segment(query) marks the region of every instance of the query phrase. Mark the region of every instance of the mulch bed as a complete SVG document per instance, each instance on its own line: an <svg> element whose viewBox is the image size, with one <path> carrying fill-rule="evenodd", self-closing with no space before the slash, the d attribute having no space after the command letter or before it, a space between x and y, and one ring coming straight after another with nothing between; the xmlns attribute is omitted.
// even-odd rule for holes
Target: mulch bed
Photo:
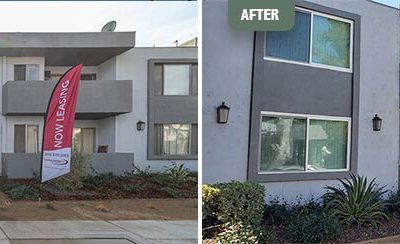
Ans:
<svg viewBox="0 0 400 244"><path fill-rule="evenodd" d="M197 180L196 176L189 177L184 181L177 182L165 175L158 174L156 175L146 175L108 179L100 182L96 181L90 182L86 182L82 188L72 191L65 191L58 189L52 181L40 185L40 181L33 179L0 179L0 190L10 197L8 190L13 185L20 184L30 186L35 192L39 193L41 186L41 196L42 200L54 201L57 200L98 200L121 199L131 199L138 198L142 199L159 198L197 198Z"/></svg>

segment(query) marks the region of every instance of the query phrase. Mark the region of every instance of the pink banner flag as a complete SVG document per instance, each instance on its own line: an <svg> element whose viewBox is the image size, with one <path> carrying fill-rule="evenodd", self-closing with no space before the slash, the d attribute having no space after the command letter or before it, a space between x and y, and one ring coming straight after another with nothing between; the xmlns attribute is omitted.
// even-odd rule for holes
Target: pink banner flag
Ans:
<svg viewBox="0 0 400 244"><path fill-rule="evenodd" d="M75 117L75 112L82 66L82 63L73 67L62 76L57 83L50 97L45 119L43 134L43 139L41 165L41 183L63 175L70 172L70 166L72 143L72 135Z"/></svg>

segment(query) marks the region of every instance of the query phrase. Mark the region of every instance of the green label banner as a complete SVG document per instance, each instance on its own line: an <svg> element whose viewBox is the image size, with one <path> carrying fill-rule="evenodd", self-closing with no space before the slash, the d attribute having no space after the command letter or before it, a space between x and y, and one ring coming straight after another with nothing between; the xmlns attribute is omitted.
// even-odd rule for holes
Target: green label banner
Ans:
<svg viewBox="0 0 400 244"><path fill-rule="evenodd" d="M232 28L242 31L286 31L292 28L294 24L295 8L294 0L228 0L228 11L229 23Z"/></svg>

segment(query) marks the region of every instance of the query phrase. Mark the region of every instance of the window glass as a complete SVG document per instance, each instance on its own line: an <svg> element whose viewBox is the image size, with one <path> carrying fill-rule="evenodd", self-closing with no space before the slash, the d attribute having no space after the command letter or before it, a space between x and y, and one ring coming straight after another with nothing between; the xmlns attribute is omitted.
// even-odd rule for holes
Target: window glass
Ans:
<svg viewBox="0 0 400 244"><path fill-rule="evenodd" d="M82 140L82 151L87 154L91 154L94 153L95 147L95 129L93 128L85 128L81 130Z"/></svg>
<svg viewBox="0 0 400 244"><path fill-rule="evenodd" d="M268 117L263 116L261 124L261 154L260 171L304 171L305 167L306 137L306 127L307 119L286 118Z"/></svg>
<svg viewBox="0 0 400 244"><path fill-rule="evenodd" d="M26 80L39 80L39 65L37 64L30 64L26 65Z"/></svg>
<svg viewBox="0 0 400 244"><path fill-rule="evenodd" d="M38 151L38 126L36 125L28 125L27 128L27 132L26 149L26 153L37 153Z"/></svg>
<svg viewBox="0 0 400 244"><path fill-rule="evenodd" d="M295 24L292 29L288 31L284 31L268 32L266 35L266 56L277 58L290 60L302 62L308 62L309 60L310 31L310 22L311 18L309 13L305 13L296 11L295 16Z"/></svg>
<svg viewBox="0 0 400 244"><path fill-rule="evenodd" d="M313 20L312 60L312 62L316 63L337 66L345 68L350 68L350 24L340 21L322 16L314 15Z"/></svg>
<svg viewBox="0 0 400 244"><path fill-rule="evenodd" d="M196 124L192 124L191 131L191 154L196 155L198 154L198 125Z"/></svg>
<svg viewBox="0 0 400 244"><path fill-rule="evenodd" d="M15 125L14 128L14 152L17 153L25 153L25 125Z"/></svg>
<svg viewBox="0 0 400 244"><path fill-rule="evenodd" d="M346 169L347 155L347 151L348 123L341 121L310 120L309 131L309 141L308 164L308 170L312 171L313 170L338 169Z"/></svg>
<svg viewBox="0 0 400 244"><path fill-rule="evenodd" d="M164 124L163 127L163 140L164 138L163 148L164 154L171 155L185 155L189 154L189 136L190 132L189 129L189 125L179 124Z"/></svg>
<svg viewBox="0 0 400 244"><path fill-rule="evenodd" d="M26 66L24 65L14 65L14 80L17 81L22 81L26 80Z"/></svg>
<svg viewBox="0 0 400 244"><path fill-rule="evenodd" d="M166 95L189 95L190 72L190 65L180 65L172 64L170 65L168 64L164 65L164 79L163 94Z"/></svg>
<svg viewBox="0 0 400 244"><path fill-rule="evenodd" d="M85 153L87 154L91 154L95 152L95 143L96 145L95 136L95 128L74 128L73 131L73 148L79 152Z"/></svg>

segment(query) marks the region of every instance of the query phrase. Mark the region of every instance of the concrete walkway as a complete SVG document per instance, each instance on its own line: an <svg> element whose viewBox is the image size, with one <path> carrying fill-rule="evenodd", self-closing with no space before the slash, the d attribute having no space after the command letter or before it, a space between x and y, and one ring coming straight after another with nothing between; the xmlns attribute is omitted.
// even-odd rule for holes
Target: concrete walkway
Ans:
<svg viewBox="0 0 400 244"><path fill-rule="evenodd" d="M0 244L10 243L25 244L47 243L62 244L70 243L77 244L104 244L109 243L119 244L132 243L143 244L147 243L151 244L155 243L188 244L197 243L197 221L193 220L181 221L155 221L151 220L135 221L67 221L0 221Z"/></svg>

